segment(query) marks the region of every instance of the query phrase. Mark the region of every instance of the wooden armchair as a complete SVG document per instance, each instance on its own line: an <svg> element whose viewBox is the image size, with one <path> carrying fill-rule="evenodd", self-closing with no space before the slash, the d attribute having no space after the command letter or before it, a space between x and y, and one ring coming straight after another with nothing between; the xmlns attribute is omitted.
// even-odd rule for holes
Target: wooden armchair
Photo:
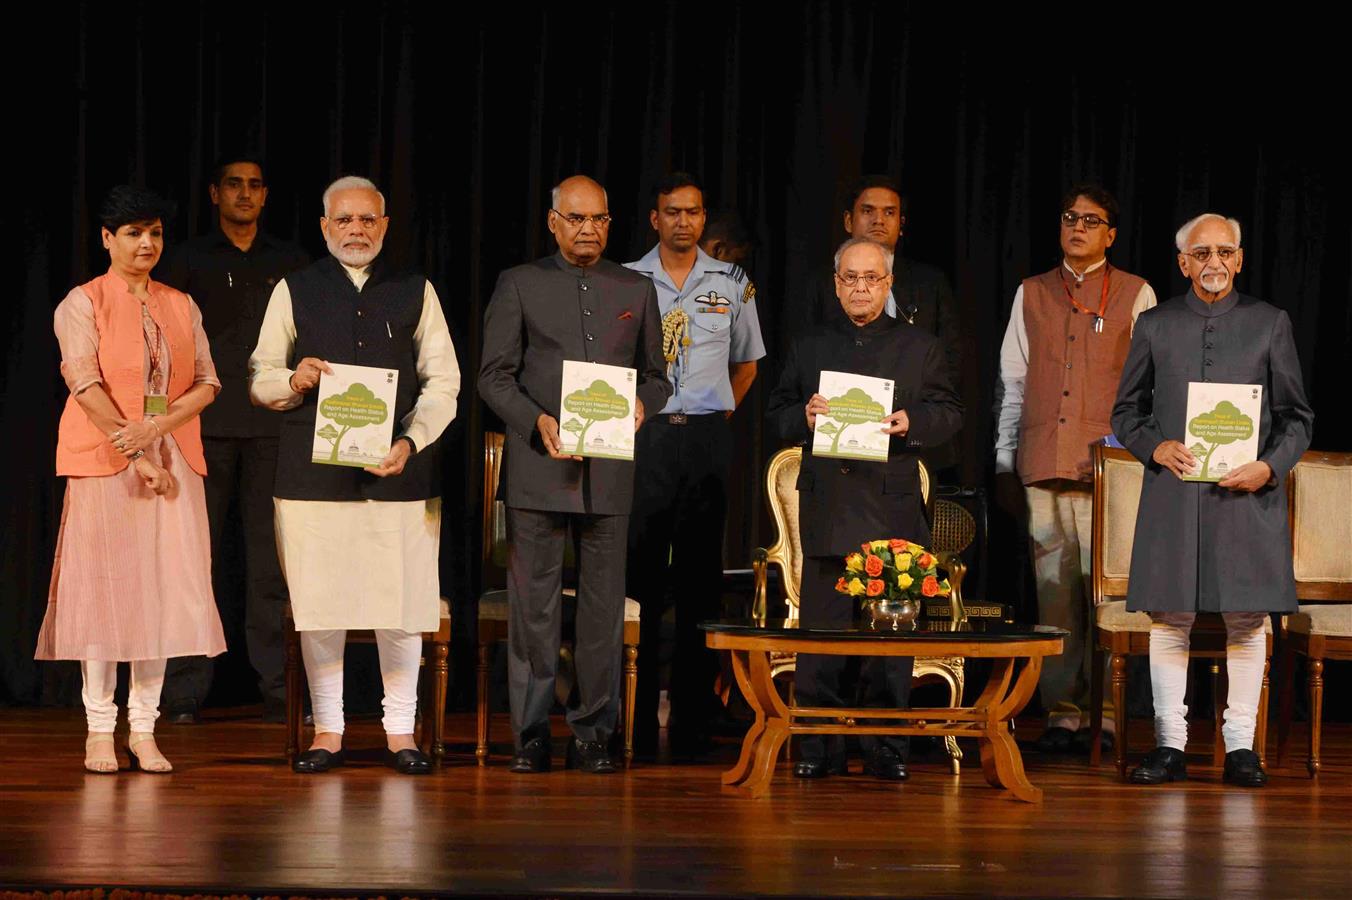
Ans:
<svg viewBox="0 0 1352 900"><path fill-rule="evenodd" d="M1306 768L1312 778L1319 772L1324 659L1352 660L1352 453L1306 452L1292 472L1287 487L1291 511L1294 571L1298 598L1303 602L1298 613L1286 617L1284 648L1278 663L1281 674L1278 725L1278 765L1284 762L1288 744L1294 693L1295 654L1301 654L1308 659L1307 686L1309 698L1310 732Z"/></svg>
<svg viewBox="0 0 1352 900"><path fill-rule="evenodd" d="M1094 471L1091 577L1096 623L1091 685L1091 765L1100 765L1103 703L1104 653L1109 654L1117 734L1114 746L1115 762L1119 775L1125 777L1128 740L1128 717L1126 713L1127 657L1148 654L1151 624L1150 614L1125 610L1133 541L1145 467L1126 450L1099 445L1092 447ZM1225 677L1226 631L1220 614L1199 613L1191 633L1190 658L1210 658L1215 700L1215 736L1213 764L1222 766L1225 752L1221 734ZM1265 756L1272 632L1270 619L1265 627L1267 633L1265 666L1255 734L1255 749L1262 760Z"/></svg>
<svg viewBox="0 0 1352 900"><path fill-rule="evenodd" d="M507 641L509 613L506 589L484 589L479 600L476 674L477 716L476 758L479 766L486 765L489 752L490 712L489 703L489 667L492 644ZM486 431L484 439L483 548L482 584L504 584L508 545L505 504L497 498L503 452L504 434ZM640 628L640 607L637 601L626 597L624 608L623 643L623 690L621 714L624 766L629 767L632 762L638 651ZM564 588L565 622L570 621L567 606L576 603L576 590Z"/></svg>
<svg viewBox="0 0 1352 900"><path fill-rule="evenodd" d="M797 621L803 560L799 528L799 499L796 483L801 465L802 451L798 446L779 451L771 460L766 473L767 496L778 538L770 548L757 548L752 555L755 580L753 615L762 619L766 618L768 566L774 564L780 568L789 621ZM913 684L937 679L949 686L952 707L961 706L964 684L964 660L960 657L916 658L914 662ZM961 621L961 575L965 570L954 556L936 551L935 555L949 572L952 586L952 607L955 625ZM771 653L772 678L794 673L796 666L796 653ZM953 774L960 773L961 751L954 736L944 738ZM922 462L920 468L922 497L928 507L930 488L929 474Z"/></svg>

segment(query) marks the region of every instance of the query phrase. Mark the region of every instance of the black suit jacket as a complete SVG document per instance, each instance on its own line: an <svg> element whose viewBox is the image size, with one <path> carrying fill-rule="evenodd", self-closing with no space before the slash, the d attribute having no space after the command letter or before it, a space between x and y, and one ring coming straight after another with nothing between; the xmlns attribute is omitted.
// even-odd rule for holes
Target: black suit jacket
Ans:
<svg viewBox="0 0 1352 900"><path fill-rule="evenodd" d="M557 254L502 272L485 313L482 362L477 386L484 401L505 423L506 433L502 496L509 507L549 511L628 515L632 500L633 462L603 459L557 460L548 456L535 426L541 412L558 419L564 360L587 361L637 369L636 395L648 415L659 413L672 393L661 349L661 324L655 289L650 279L605 259L587 268L574 267Z"/></svg>
<svg viewBox="0 0 1352 900"><path fill-rule="evenodd" d="M778 384L770 395L767 416L782 439L806 443L798 485L800 496L800 533L805 556L843 556L869 539L902 538L928 545L929 533L921 497L917 459L924 451L949 440L961 428L963 409L937 339L884 315L864 327L855 326L842 312L838 322L792 342ZM822 369L891 379L894 383L894 409L905 409L911 422L907 435L891 438L888 460L884 463L813 457L804 409L809 398L818 391Z"/></svg>

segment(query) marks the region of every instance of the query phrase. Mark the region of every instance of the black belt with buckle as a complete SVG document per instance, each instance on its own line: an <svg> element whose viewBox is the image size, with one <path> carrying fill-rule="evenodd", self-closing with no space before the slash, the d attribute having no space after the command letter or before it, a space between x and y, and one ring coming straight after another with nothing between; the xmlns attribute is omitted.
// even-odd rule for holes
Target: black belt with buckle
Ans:
<svg viewBox="0 0 1352 900"><path fill-rule="evenodd" d="M687 414L666 414L663 416L668 424L675 425L687 425L689 421Z"/></svg>
<svg viewBox="0 0 1352 900"><path fill-rule="evenodd" d="M716 412L703 414L687 414L683 413L671 414L658 414L655 419L671 425L681 426L694 425L707 420L726 419L725 414Z"/></svg>

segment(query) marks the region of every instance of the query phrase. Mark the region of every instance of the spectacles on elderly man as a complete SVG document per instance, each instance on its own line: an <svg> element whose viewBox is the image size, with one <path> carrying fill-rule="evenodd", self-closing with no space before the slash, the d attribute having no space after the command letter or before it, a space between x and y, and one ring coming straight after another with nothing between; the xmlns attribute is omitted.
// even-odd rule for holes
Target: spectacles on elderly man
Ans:
<svg viewBox="0 0 1352 900"><path fill-rule="evenodd" d="M1206 248L1198 247L1186 252L1186 254L1200 264L1206 264L1214 254L1222 263L1228 262L1239 252L1237 247L1224 247Z"/></svg>
<svg viewBox="0 0 1352 900"><path fill-rule="evenodd" d="M1063 226L1074 229L1082 221L1087 230L1093 230L1102 225L1111 225L1106 219L1094 214L1080 214L1069 210L1062 213L1060 219Z"/></svg>
<svg viewBox="0 0 1352 900"><path fill-rule="evenodd" d="M355 222L368 231L375 229L381 218L373 215L354 216L350 215L341 215L332 218L331 220L339 229L346 229Z"/></svg>
<svg viewBox="0 0 1352 900"><path fill-rule="evenodd" d="M589 222L598 228L606 228L613 218L607 213L593 215L565 214L551 207L552 211L574 229L579 229Z"/></svg>
<svg viewBox="0 0 1352 900"><path fill-rule="evenodd" d="M848 287L854 287L861 279L869 289L876 287L889 277L887 274L868 273L861 273L847 272L843 274L837 273L836 278L843 284Z"/></svg>

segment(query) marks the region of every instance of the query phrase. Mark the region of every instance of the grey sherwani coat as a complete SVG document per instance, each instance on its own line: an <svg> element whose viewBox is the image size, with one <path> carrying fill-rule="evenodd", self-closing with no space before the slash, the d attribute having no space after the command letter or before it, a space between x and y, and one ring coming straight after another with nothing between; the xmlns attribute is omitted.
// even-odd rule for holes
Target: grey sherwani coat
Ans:
<svg viewBox="0 0 1352 900"><path fill-rule="evenodd" d="M1191 291L1139 315L1111 417L1115 435L1146 466L1133 547L1127 607L1131 610L1169 612L1296 611L1296 602L1284 478L1310 444L1314 414L1306 398L1289 318L1285 312L1256 298L1234 293L1209 306ZM1254 383L1263 386L1258 458L1270 466L1276 479L1253 493L1233 492L1210 483L1184 482L1152 460L1154 449L1165 439L1185 441L1188 382Z"/></svg>
<svg viewBox="0 0 1352 900"><path fill-rule="evenodd" d="M485 314L479 391L486 404L503 419L506 429L503 496L508 507L557 512L628 515L632 499L633 463L601 459L566 461L550 459L535 426L542 411L558 419L563 361L568 359L635 368L638 379L636 393L648 416L659 413L672 393L661 351L661 325L655 290L649 278L605 259L587 268L574 267L558 254L502 272Z"/></svg>

